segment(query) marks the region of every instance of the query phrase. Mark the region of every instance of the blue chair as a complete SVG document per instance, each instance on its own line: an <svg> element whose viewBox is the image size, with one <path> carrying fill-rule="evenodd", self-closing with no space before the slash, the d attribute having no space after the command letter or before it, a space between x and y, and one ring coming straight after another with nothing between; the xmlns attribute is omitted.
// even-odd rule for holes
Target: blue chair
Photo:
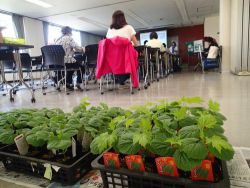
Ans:
<svg viewBox="0 0 250 188"><path fill-rule="evenodd" d="M218 58L207 58L202 60L202 65L203 71L211 69L218 69L220 73L221 71L221 67L222 51L222 46L220 46L219 49L219 53L217 57Z"/></svg>

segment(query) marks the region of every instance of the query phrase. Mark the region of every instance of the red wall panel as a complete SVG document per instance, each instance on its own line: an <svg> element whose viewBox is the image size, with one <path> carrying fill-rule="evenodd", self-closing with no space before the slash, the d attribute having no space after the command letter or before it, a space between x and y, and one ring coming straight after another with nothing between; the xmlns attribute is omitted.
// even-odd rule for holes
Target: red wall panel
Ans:
<svg viewBox="0 0 250 188"><path fill-rule="evenodd" d="M184 63L187 63L188 61L187 49L185 45L185 42L192 41L196 40L203 39L204 35L204 25L197 25L195 26L191 26L178 28L168 29L168 37L173 36L178 36L179 40L179 44L178 45L179 49L179 53L182 59L183 64ZM194 56L189 58L189 64L195 65L197 62L197 56Z"/></svg>

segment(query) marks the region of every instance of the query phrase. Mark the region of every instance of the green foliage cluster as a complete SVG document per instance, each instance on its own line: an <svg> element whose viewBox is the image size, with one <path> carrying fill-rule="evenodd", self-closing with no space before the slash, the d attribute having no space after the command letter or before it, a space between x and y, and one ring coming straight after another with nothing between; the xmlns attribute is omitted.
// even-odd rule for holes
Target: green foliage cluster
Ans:
<svg viewBox="0 0 250 188"><path fill-rule="evenodd" d="M127 111L121 115L116 117L111 120L106 131L101 133L95 137L91 144L91 152L95 154L100 154L109 148L113 148L117 153L126 154L136 154L141 150L161 156L173 156L178 168L185 171L189 171L201 163L201 161L207 158L209 152L221 160L228 160L233 159L234 151L224 134L223 124L226 119L220 112L220 107L218 103L210 100L207 107L204 106L204 101L198 97L189 98L183 97L182 99L173 102L161 101L157 104L150 103L145 105L133 107L132 111Z"/></svg>
<svg viewBox="0 0 250 188"><path fill-rule="evenodd" d="M223 124L226 119L220 112L220 107L218 103L210 100L207 106L204 105L204 101L198 97L189 98L184 97L180 100L171 102L161 101L157 104L149 103L145 105L135 106L130 110L125 110L118 107L108 107L105 103L98 106L89 107L90 104L87 98L83 98L80 104L74 108L72 113L65 113L59 109L18 109L8 112L0 113L0 143L5 144L10 144L14 143L14 138L20 134L24 134L28 144L34 147L45 147L49 150L55 150L64 152L72 145L71 138L77 135L78 140L89 149L89 144L92 154L99 154L112 147L117 153L126 154L138 154L139 151L156 154L158 156L170 156L174 157L177 167L185 171L189 171L199 164L207 157L209 152L221 160L229 160L233 158L234 151L224 134Z"/></svg>
<svg viewBox="0 0 250 188"><path fill-rule="evenodd" d="M116 107L110 108L105 104L95 107L87 108L89 105L87 98L83 98L79 106L75 107L72 113L65 113L59 109L49 109L45 108L41 109L18 109L8 112L0 113L0 143L5 144L13 144L16 136L23 133L29 146L30 145L37 148L41 148L46 146L48 150L56 150L64 153L72 144L71 140L73 136L77 136L81 141L87 137L90 141L89 143L83 142L85 144L90 144L91 140L101 133L105 132L112 118L125 114L125 110ZM89 150L89 146L86 146Z"/></svg>

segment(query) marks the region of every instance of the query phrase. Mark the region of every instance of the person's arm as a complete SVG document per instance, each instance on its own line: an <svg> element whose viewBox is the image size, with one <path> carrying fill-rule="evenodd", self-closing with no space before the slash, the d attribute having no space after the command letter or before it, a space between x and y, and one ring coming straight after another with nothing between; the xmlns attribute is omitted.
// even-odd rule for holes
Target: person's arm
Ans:
<svg viewBox="0 0 250 188"><path fill-rule="evenodd" d="M133 35L131 39L131 40L136 48L137 45L138 47L138 42L135 35Z"/></svg>
<svg viewBox="0 0 250 188"><path fill-rule="evenodd" d="M74 40L72 37L70 41L70 46L77 52L84 52L84 48L80 46L78 46L78 45Z"/></svg>

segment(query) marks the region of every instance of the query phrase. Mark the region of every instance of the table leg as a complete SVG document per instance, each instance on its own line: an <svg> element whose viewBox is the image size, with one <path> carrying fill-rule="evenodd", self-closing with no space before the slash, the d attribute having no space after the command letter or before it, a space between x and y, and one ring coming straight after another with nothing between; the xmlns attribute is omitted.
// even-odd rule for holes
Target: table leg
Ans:
<svg viewBox="0 0 250 188"><path fill-rule="evenodd" d="M28 85L24 80L23 77L23 73L22 69L21 60L20 54L18 50L15 50L14 52L14 56L17 68L19 79L20 84L22 84L30 91L31 95L31 102L34 103L35 101L35 96L33 88ZM15 86L11 88L10 93L10 100L13 101L14 101L14 99L12 95L13 91L14 90L16 86Z"/></svg>
<svg viewBox="0 0 250 188"><path fill-rule="evenodd" d="M1 75L1 83L2 87L0 88L4 89L4 85L6 85L6 91L7 89L7 85L9 85L12 89L13 85L9 83L8 83L5 77L5 75L3 61L0 61L0 65ZM2 94L5 95L6 95L6 93Z"/></svg>

